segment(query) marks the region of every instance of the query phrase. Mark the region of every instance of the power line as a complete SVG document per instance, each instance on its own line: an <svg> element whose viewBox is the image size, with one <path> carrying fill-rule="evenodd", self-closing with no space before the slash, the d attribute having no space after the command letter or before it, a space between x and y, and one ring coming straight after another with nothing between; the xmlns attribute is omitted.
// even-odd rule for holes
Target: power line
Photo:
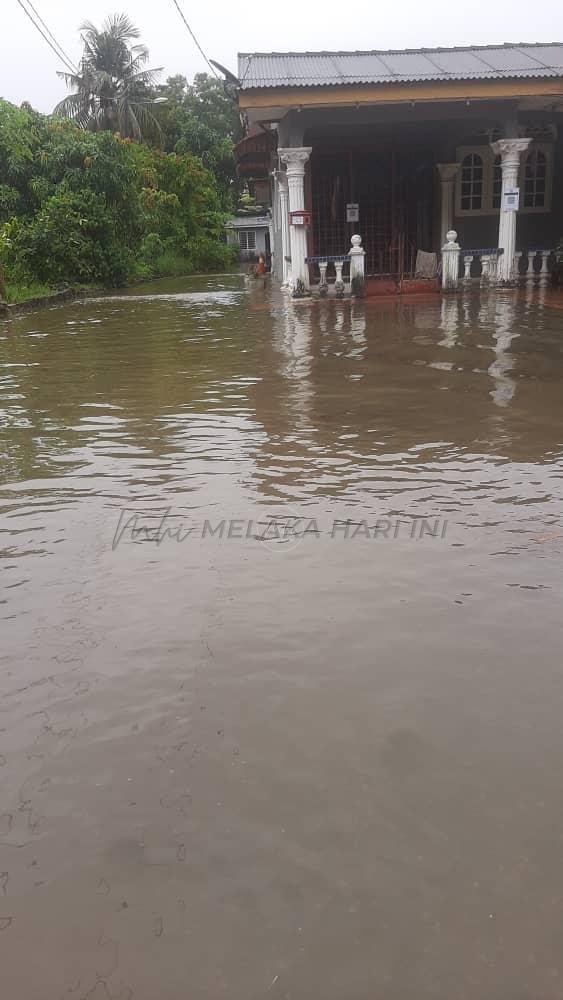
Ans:
<svg viewBox="0 0 563 1000"><path fill-rule="evenodd" d="M199 42L191 28L177 0L173 0L173 2L196 46L207 64L210 68L217 79L221 79L203 50Z"/></svg>
<svg viewBox="0 0 563 1000"><path fill-rule="evenodd" d="M55 45L66 61L74 70L76 72L72 59L67 54L56 38L50 30L48 26L43 19L32 2L30 0L26 0L27 5L29 6Z"/></svg>
<svg viewBox="0 0 563 1000"><path fill-rule="evenodd" d="M57 57L74 76L76 70L66 56L63 56L55 47L49 38L44 32L24 5L21 0L16 0L26 15L30 20L34 26L40 33Z"/></svg>

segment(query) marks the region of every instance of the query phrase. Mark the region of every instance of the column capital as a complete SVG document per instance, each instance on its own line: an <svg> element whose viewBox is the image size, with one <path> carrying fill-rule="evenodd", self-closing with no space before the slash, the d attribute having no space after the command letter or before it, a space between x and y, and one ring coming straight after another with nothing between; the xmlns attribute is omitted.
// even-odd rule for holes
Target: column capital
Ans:
<svg viewBox="0 0 563 1000"><path fill-rule="evenodd" d="M490 144L495 155L501 155L501 166L508 165L519 164L521 154L527 150L532 140L531 138L504 138Z"/></svg>
<svg viewBox="0 0 563 1000"><path fill-rule="evenodd" d="M454 181L461 165L458 161L453 163L437 163L436 166L442 182Z"/></svg>
<svg viewBox="0 0 563 1000"><path fill-rule="evenodd" d="M280 193L284 193L287 194L288 190L288 184L287 175L286 171L280 170L274 170L273 173L274 177L279 189Z"/></svg>
<svg viewBox="0 0 563 1000"><path fill-rule="evenodd" d="M278 147L277 152L281 159L287 166L287 175L303 175L305 170L305 165L309 158L312 151L312 147Z"/></svg>

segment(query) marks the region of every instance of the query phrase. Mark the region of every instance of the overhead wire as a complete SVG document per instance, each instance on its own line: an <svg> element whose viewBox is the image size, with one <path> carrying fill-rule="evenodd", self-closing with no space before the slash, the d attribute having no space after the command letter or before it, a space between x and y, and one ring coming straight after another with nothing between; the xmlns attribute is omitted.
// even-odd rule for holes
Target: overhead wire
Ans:
<svg viewBox="0 0 563 1000"><path fill-rule="evenodd" d="M177 0L172 0L172 1L177 9L180 16L200 53L207 64L217 79L221 79L210 61L206 55L197 38L189 24Z"/></svg>
<svg viewBox="0 0 563 1000"><path fill-rule="evenodd" d="M31 0L25 0L25 2L35 15L53 42L68 64L73 67L74 71L76 72L73 61L68 55L65 50L51 31Z"/></svg>
<svg viewBox="0 0 563 1000"><path fill-rule="evenodd" d="M33 16L21 0L17 0L19 5L34 26L39 32L50 47L57 57L73 75L77 72L70 59L66 55L55 39L55 45L34 19Z"/></svg>

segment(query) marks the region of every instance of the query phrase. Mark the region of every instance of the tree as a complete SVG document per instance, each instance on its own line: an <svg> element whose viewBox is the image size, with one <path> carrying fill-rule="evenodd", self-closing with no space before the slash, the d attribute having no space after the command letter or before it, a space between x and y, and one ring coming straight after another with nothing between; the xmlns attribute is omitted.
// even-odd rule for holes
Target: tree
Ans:
<svg viewBox="0 0 563 1000"><path fill-rule="evenodd" d="M199 157L207 169L215 176L224 209L232 211L236 194L236 178L234 156L234 143L241 138L242 132L240 119L235 101L224 83L205 73L195 75L193 84L189 84L185 77L178 75L168 78L165 84L158 87L156 93L165 100L157 115L164 135L165 150L183 154L190 153Z"/></svg>
<svg viewBox="0 0 563 1000"><path fill-rule="evenodd" d="M110 130L138 141L160 135L160 125L150 110L151 91L161 70L145 69L149 54L146 45L131 43L141 35L125 13L106 18L100 31L90 22L85 22L81 27L84 48L78 73L58 73L74 91L55 107L55 115L73 119L79 127L95 131Z"/></svg>
<svg viewBox="0 0 563 1000"><path fill-rule="evenodd" d="M224 217L217 180L196 155L162 151L112 132L80 129L72 121L46 118L28 108L18 108L0 99L0 267L4 267L7 287L39 281L56 287L70 283L116 285L139 278L168 274L185 274L200 270L222 270L233 262L232 250L224 241Z"/></svg>

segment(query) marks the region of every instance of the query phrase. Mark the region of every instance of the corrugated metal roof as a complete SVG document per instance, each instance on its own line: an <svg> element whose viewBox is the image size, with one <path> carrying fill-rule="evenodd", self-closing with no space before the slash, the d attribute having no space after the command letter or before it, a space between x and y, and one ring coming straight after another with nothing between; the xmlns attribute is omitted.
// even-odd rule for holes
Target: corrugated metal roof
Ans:
<svg viewBox="0 0 563 1000"><path fill-rule="evenodd" d="M563 43L539 44L513 43L496 46L484 46L393 51L250 53L240 53L238 57L238 74L242 89L418 82L428 81L547 77L563 77Z"/></svg>

